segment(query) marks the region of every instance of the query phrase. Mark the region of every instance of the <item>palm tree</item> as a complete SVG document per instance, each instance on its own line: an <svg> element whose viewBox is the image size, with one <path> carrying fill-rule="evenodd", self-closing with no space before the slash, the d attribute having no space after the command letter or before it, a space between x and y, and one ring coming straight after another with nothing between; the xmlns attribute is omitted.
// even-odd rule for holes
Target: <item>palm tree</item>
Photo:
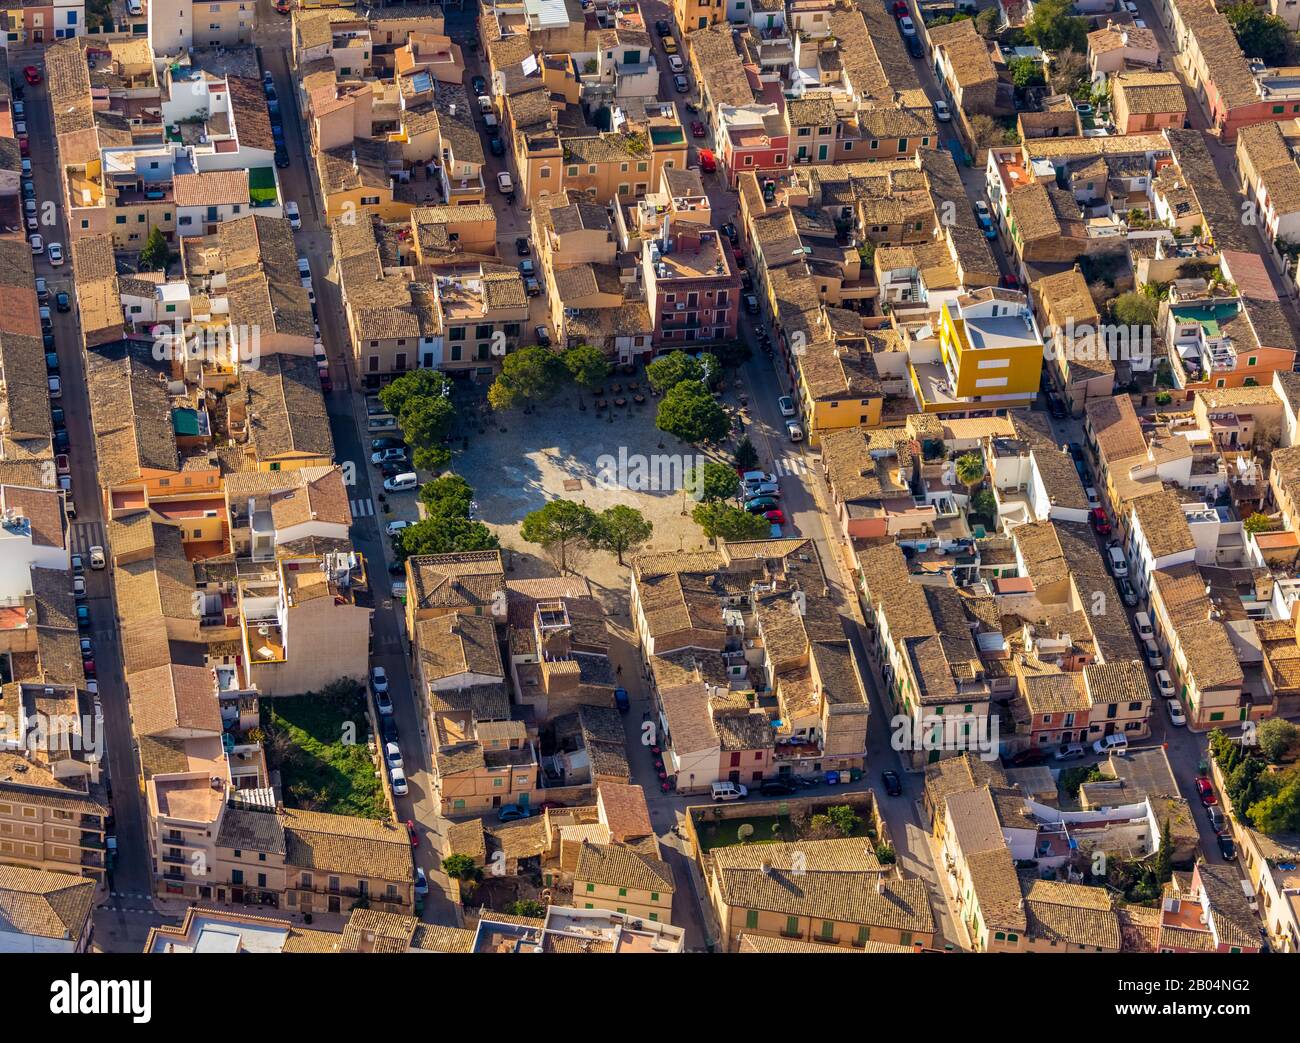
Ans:
<svg viewBox="0 0 1300 1043"><path fill-rule="evenodd" d="M957 459L955 463L955 474L959 481L967 487L969 495L973 495L974 488L983 481L985 474L984 460L981 454L977 452L968 452Z"/></svg>

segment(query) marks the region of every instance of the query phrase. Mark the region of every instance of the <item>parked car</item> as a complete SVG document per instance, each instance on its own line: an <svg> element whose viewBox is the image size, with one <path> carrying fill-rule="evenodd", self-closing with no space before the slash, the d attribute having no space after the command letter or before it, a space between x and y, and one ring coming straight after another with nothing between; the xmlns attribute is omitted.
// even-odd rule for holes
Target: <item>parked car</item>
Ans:
<svg viewBox="0 0 1300 1043"><path fill-rule="evenodd" d="M549 330L546 326L538 324L535 328L535 334L538 344L543 347L550 347L551 341Z"/></svg>
<svg viewBox="0 0 1300 1043"><path fill-rule="evenodd" d="M504 194L513 192L513 183L509 173L505 171L502 171L497 173L497 182L499 191Z"/></svg>
<svg viewBox="0 0 1300 1043"><path fill-rule="evenodd" d="M43 239L40 234L32 234L29 238L29 242L32 254L37 255L42 254L45 248Z"/></svg>
<svg viewBox="0 0 1300 1043"><path fill-rule="evenodd" d="M916 35L916 29L913 20L909 14L903 14L898 19L899 28L905 37Z"/></svg>
<svg viewBox="0 0 1300 1043"><path fill-rule="evenodd" d="M475 96L483 96L486 92L486 81L484 77L480 75L475 75L472 79L471 84L472 90Z"/></svg>
<svg viewBox="0 0 1300 1043"><path fill-rule="evenodd" d="M276 167L282 169L290 167L290 158L287 150L282 144L275 147L274 156L274 162Z"/></svg>
<svg viewBox="0 0 1300 1043"><path fill-rule="evenodd" d="M886 792L890 796L900 796L902 793L902 788L901 779L895 771L886 769L881 774L882 782Z"/></svg>
<svg viewBox="0 0 1300 1043"><path fill-rule="evenodd" d="M743 472L740 477L745 484L778 484L778 480L776 475L756 470L752 470Z"/></svg>
<svg viewBox="0 0 1300 1043"><path fill-rule="evenodd" d="M669 37L671 33L671 28L669 22L663 19L658 19L655 23L656 34L661 38Z"/></svg>
<svg viewBox="0 0 1300 1043"><path fill-rule="evenodd" d="M390 776L393 793L398 796L407 795L409 791L406 777L404 771L400 768L390 770Z"/></svg>
<svg viewBox="0 0 1300 1043"><path fill-rule="evenodd" d="M25 79L28 85L35 86L40 85L43 79L40 71L37 66L29 65L24 68L23 73ZM21 114L21 103L14 105L14 110L16 114Z"/></svg>
<svg viewBox="0 0 1300 1043"><path fill-rule="evenodd" d="M769 496L760 496L747 500L744 505L745 510L752 514L765 514L772 509L776 509L779 505L778 501L773 497Z"/></svg>
<svg viewBox="0 0 1300 1043"><path fill-rule="evenodd" d="M291 230L300 230L302 226L300 211L296 201L290 200L285 203L285 213L290 222Z"/></svg>
<svg viewBox="0 0 1300 1043"><path fill-rule="evenodd" d="M1213 829L1216 834L1220 834L1224 832L1228 824L1225 816L1220 808L1217 805L1206 808L1207 816Z"/></svg>
<svg viewBox="0 0 1300 1043"><path fill-rule="evenodd" d="M762 796L786 796L795 794L799 787L792 782L778 777L779 778L764 780L759 787L759 791Z"/></svg>
<svg viewBox="0 0 1300 1043"><path fill-rule="evenodd" d="M785 523L785 517L782 510L778 509L774 509L765 513L764 517L771 523L779 527Z"/></svg>
<svg viewBox="0 0 1300 1043"><path fill-rule="evenodd" d="M706 127L700 120L692 120L690 126L692 136L697 139L703 139L706 135Z"/></svg>
<svg viewBox="0 0 1300 1043"><path fill-rule="evenodd" d="M1236 861L1236 854L1235 843L1231 837L1224 834L1219 834L1216 838L1218 847L1221 855L1226 861Z"/></svg>
<svg viewBox="0 0 1300 1043"><path fill-rule="evenodd" d="M1018 753L1007 759L1007 765L1011 767L1023 767L1041 764L1048 759L1048 751L1040 747L1031 747Z"/></svg>
<svg viewBox="0 0 1300 1043"><path fill-rule="evenodd" d="M1181 727L1186 725L1186 718L1179 701L1175 698L1164 699L1166 710L1171 726Z"/></svg>
<svg viewBox="0 0 1300 1043"><path fill-rule="evenodd" d="M396 742L398 738L398 732L395 720L392 716L381 716L380 721L381 733L385 742Z"/></svg>
<svg viewBox="0 0 1300 1043"><path fill-rule="evenodd" d="M679 46L675 37L669 35L663 38L662 45L666 54L670 55L679 53Z"/></svg>
<svg viewBox="0 0 1300 1043"><path fill-rule="evenodd" d="M1096 740L1092 745L1094 753L1102 755L1117 751L1122 753L1127 752L1128 744L1126 736L1120 733L1113 733Z"/></svg>
<svg viewBox="0 0 1300 1043"><path fill-rule="evenodd" d="M1138 594L1129 579L1125 578L1120 578L1117 582L1125 605L1129 607L1135 607L1139 602Z"/></svg>
<svg viewBox="0 0 1300 1043"><path fill-rule="evenodd" d="M76 615L77 625L79 630L88 630L90 627L90 619L88 607L85 605L76 605Z"/></svg>
<svg viewBox="0 0 1300 1043"><path fill-rule="evenodd" d="M376 691L376 702L378 710L381 716L390 716L395 712L391 698L386 689L382 692Z"/></svg>
<svg viewBox="0 0 1300 1043"><path fill-rule="evenodd" d="M396 520L386 524L385 529L388 536L394 537L401 533L405 528L410 527L413 523L406 520Z"/></svg>
<svg viewBox="0 0 1300 1043"><path fill-rule="evenodd" d="M679 73L673 76L673 82L674 88L677 93L687 93L689 89L689 85L685 75Z"/></svg>
<svg viewBox="0 0 1300 1043"><path fill-rule="evenodd" d="M1109 567L1116 578L1128 576L1128 564L1121 546L1113 544L1107 548L1106 555Z"/></svg>
<svg viewBox="0 0 1300 1043"><path fill-rule="evenodd" d="M672 73L682 73L684 70L684 63L680 54L673 54L668 57L669 68Z"/></svg>
<svg viewBox="0 0 1300 1043"><path fill-rule="evenodd" d="M529 818L531 813L529 808L525 805L510 804L504 805L499 809L497 818L501 822L505 822Z"/></svg>
<svg viewBox="0 0 1300 1043"><path fill-rule="evenodd" d="M1170 673L1164 669L1157 671L1155 677L1157 690L1162 698L1174 698L1176 695L1176 689Z"/></svg>
<svg viewBox="0 0 1300 1043"><path fill-rule="evenodd" d="M789 396L780 396L778 399L778 407L780 412L783 417L791 417L797 415L797 411L794 404L793 399Z"/></svg>
<svg viewBox="0 0 1300 1043"><path fill-rule="evenodd" d="M391 769L404 767L400 748L396 742L389 742L385 744L384 751L385 759L387 766Z"/></svg>
<svg viewBox="0 0 1300 1043"><path fill-rule="evenodd" d="M505 145L503 140L499 136L489 139L489 149L492 155L499 157L505 154Z"/></svg>
<svg viewBox="0 0 1300 1043"><path fill-rule="evenodd" d="M103 546L96 545L89 548L89 556L90 566L92 570L102 570L106 568L106 558Z"/></svg>
<svg viewBox="0 0 1300 1043"><path fill-rule="evenodd" d="M385 668L381 666L374 666L371 671L371 683L373 688L376 693L387 693L389 689L389 684Z"/></svg>
<svg viewBox="0 0 1300 1043"><path fill-rule="evenodd" d="M415 489L419 483L417 474L411 471L407 471L384 480L383 487L386 492L403 492Z"/></svg>
<svg viewBox="0 0 1300 1043"><path fill-rule="evenodd" d="M520 257L528 257L531 253L531 246L529 240L525 237L517 237L515 242L517 253Z"/></svg>
<svg viewBox="0 0 1300 1043"><path fill-rule="evenodd" d="M951 111L946 101L941 99L935 101L933 105L936 120L940 122L951 122Z"/></svg>
<svg viewBox="0 0 1300 1043"><path fill-rule="evenodd" d="M614 691L614 695L616 702L616 707L620 713L627 713L630 709L630 702L627 690L621 687L617 687Z"/></svg>
<svg viewBox="0 0 1300 1043"><path fill-rule="evenodd" d="M1202 805L1207 808L1218 804L1217 798L1214 792L1212 782L1207 778L1198 778L1195 782L1196 791Z"/></svg>
<svg viewBox="0 0 1300 1043"><path fill-rule="evenodd" d="M86 585L84 576L73 576L73 590L74 598L78 600L83 600L86 596Z"/></svg>
<svg viewBox="0 0 1300 1043"><path fill-rule="evenodd" d="M1086 750L1082 743L1068 743L1060 746L1053 755L1054 759L1058 761L1066 761L1081 758L1086 755Z"/></svg>
<svg viewBox="0 0 1300 1043"><path fill-rule="evenodd" d="M1089 519L1094 531L1100 535L1108 535L1111 531L1111 525L1104 509L1100 507L1095 507L1089 513Z"/></svg>
<svg viewBox="0 0 1300 1043"><path fill-rule="evenodd" d="M1150 638L1142 642L1143 653L1148 667L1154 670L1163 667L1163 657L1159 648L1155 641Z"/></svg>
<svg viewBox="0 0 1300 1043"><path fill-rule="evenodd" d="M404 447L402 448L386 448L372 453L371 462L376 465L389 461L406 460L406 451Z"/></svg>
<svg viewBox="0 0 1300 1043"><path fill-rule="evenodd" d="M748 796L748 790L746 786L728 781L712 782L711 789L711 799L715 802L725 802L743 799Z"/></svg>
<svg viewBox="0 0 1300 1043"><path fill-rule="evenodd" d="M69 294L65 291L59 291L55 296L55 302L56 310L60 313L66 313L70 311L70 299Z"/></svg>
<svg viewBox="0 0 1300 1043"><path fill-rule="evenodd" d="M62 394L62 388L61 379L57 376L48 376L47 381L48 392L50 398L55 399L61 398Z"/></svg>
<svg viewBox="0 0 1300 1043"><path fill-rule="evenodd" d="M416 866L415 871L414 892L417 897L425 897L428 893L429 887L426 875L422 867Z"/></svg>
<svg viewBox="0 0 1300 1043"><path fill-rule="evenodd" d="M796 442L802 441L804 436L802 426L792 419L788 419L785 425L787 436L791 441Z"/></svg>
<svg viewBox="0 0 1300 1043"><path fill-rule="evenodd" d="M371 439L371 451L376 451L391 448L401 448L405 446L404 440L393 436L382 436Z"/></svg>

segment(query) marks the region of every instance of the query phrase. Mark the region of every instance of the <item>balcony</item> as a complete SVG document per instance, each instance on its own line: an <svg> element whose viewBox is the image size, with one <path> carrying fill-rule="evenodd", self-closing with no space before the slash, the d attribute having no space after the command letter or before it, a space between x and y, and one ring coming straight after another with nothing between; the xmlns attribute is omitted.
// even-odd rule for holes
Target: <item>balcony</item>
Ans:
<svg viewBox="0 0 1300 1043"><path fill-rule="evenodd" d="M105 841L102 834L84 831L80 834L79 843L79 847L101 850L105 848Z"/></svg>

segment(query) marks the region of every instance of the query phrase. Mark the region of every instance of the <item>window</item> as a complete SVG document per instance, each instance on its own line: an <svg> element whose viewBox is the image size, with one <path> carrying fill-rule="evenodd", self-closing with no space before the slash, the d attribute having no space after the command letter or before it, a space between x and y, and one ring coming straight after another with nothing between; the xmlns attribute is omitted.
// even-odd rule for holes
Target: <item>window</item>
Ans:
<svg viewBox="0 0 1300 1043"><path fill-rule="evenodd" d="M775 162L777 166L783 166L785 162L785 158L784 154L777 154L775 158Z"/></svg>
<svg viewBox="0 0 1300 1043"><path fill-rule="evenodd" d="M788 916L784 934L791 936L797 936L800 934L799 925L799 918L796 916Z"/></svg>
<svg viewBox="0 0 1300 1043"><path fill-rule="evenodd" d="M576 165L572 165L567 168L567 176L572 177L578 177L578 168Z"/></svg>
<svg viewBox="0 0 1300 1043"><path fill-rule="evenodd" d="M233 869L231 873L231 883L237 885L242 885L244 882L243 871L238 869Z"/></svg>
<svg viewBox="0 0 1300 1043"><path fill-rule="evenodd" d="M586 886L587 893L591 893L595 891L595 887L594 883L588 883Z"/></svg>
<svg viewBox="0 0 1300 1043"><path fill-rule="evenodd" d="M843 143L843 150L846 152L852 151L854 143L852 140L845 140Z"/></svg>
<svg viewBox="0 0 1300 1043"><path fill-rule="evenodd" d="M627 897L627 888L623 887L619 887L619 897Z"/></svg>
<svg viewBox="0 0 1300 1043"><path fill-rule="evenodd" d="M660 892L651 892L651 902L658 902L660 899Z"/></svg>

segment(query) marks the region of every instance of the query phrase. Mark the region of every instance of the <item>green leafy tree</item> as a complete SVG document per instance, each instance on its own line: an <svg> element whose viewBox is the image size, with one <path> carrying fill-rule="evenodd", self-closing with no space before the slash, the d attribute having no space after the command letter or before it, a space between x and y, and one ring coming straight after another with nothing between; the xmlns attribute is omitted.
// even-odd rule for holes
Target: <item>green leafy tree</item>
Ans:
<svg viewBox="0 0 1300 1043"><path fill-rule="evenodd" d="M1159 849L1156 853L1152 863L1152 872L1157 881L1162 884L1171 880L1173 869L1173 847L1169 820L1167 817L1162 824Z"/></svg>
<svg viewBox="0 0 1300 1043"><path fill-rule="evenodd" d="M657 392L663 395L682 382L703 382L712 387L721 377L723 364L717 355L705 352L696 357L679 350L659 357L649 364L646 371L649 384Z"/></svg>
<svg viewBox="0 0 1300 1043"><path fill-rule="evenodd" d="M1282 718L1272 718L1261 723L1257 730L1257 743L1260 753L1270 762L1275 764L1281 761L1295 741L1300 729L1290 722Z"/></svg>
<svg viewBox="0 0 1300 1043"><path fill-rule="evenodd" d="M703 501L725 500L734 498L739 490L740 480L736 471L726 464L718 461L707 461L700 466L689 470L685 476L686 489L696 500Z"/></svg>
<svg viewBox="0 0 1300 1043"><path fill-rule="evenodd" d="M1263 797L1248 810L1247 816L1255 828L1266 834L1273 834L1300 830L1300 775L1291 771L1275 793Z"/></svg>
<svg viewBox="0 0 1300 1043"><path fill-rule="evenodd" d="M1157 319L1159 304L1144 293L1129 291L1114 298L1110 303L1110 312L1115 322L1126 326L1154 326Z"/></svg>
<svg viewBox="0 0 1300 1043"><path fill-rule="evenodd" d="M591 545L616 554L620 565L624 564L623 555L649 541L653 533L653 524L644 517L641 512L627 505L616 505L599 513L587 539Z"/></svg>
<svg viewBox="0 0 1300 1043"><path fill-rule="evenodd" d="M765 538L770 532L770 523L762 516L751 514L739 507L724 501L711 501L697 504L693 509L692 518L701 528L706 535L715 542L719 539L731 542Z"/></svg>
<svg viewBox="0 0 1300 1043"><path fill-rule="evenodd" d="M1033 12L1025 27L1025 35L1033 44L1046 51L1058 52L1068 47L1079 53L1087 53L1087 24L1084 19L1071 15L1072 0L1040 0L1034 6Z"/></svg>
<svg viewBox="0 0 1300 1043"><path fill-rule="evenodd" d="M1253 512L1244 520L1243 525L1246 532L1252 535L1270 531L1274 524L1272 519L1266 514L1259 512Z"/></svg>
<svg viewBox="0 0 1300 1043"><path fill-rule="evenodd" d="M160 228L154 227L150 232L139 257L139 271L166 271L173 257L171 250Z"/></svg>
<svg viewBox="0 0 1300 1043"><path fill-rule="evenodd" d="M730 420L704 384L698 381L685 381L674 386L666 393L657 410L656 427L686 442L693 444L710 441L720 441L730 430Z"/></svg>
<svg viewBox="0 0 1300 1043"><path fill-rule="evenodd" d="M473 496L473 489L465 478L458 474L446 473L424 484L420 489L419 498L426 508L429 516L448 515L465 518L469 518Z"/></svg>
<svg viewBox="0 0 1300 1043"><path fill-rule="evenodd" d="M538 899L519 899L508 903L507 912L515 916L540 919L546 916L546 905Z"/></svg>
<svg viewBox="0 0 1300 1043"><path fill-rule="evenodd" d="M450 514L438 514L420 521L401 530L395 546L401 559L412 556L498 549L500 540L488 527L481 522Z"/></svg>
<svg viewBox="0 0 1300 1043"><path fill-rule="evenodd" d="M1242 50L1247 58L1257 58L1271 65L1286 64L1291 54L1293 45L1289 28L1281 18L1267 13L1250 3L1239 3L1220 9L1233 29Z"/></svg>
<svg viewBox="0 0 1300 1043"><path fill-rule="evenodd" d="M955 476L971 492L985 478L985 466L982 454L978 452L970 452L962 455L955 461Z"/></svg>
<svg viewBox="0 0 1300 1043"><path fill-rule="evenodd" d="M520 535L527 542L539 544L555 557L561 571L567 571L568 555L571 549L586 542L597 523L597 515L591 508L566 500L556 499L548 502L541 508L526 515L521 524Z"/></svg>
<svg viewBox="0 0 1300 1043"><path fill-rule="evenodd" d="M397 378L379 392L380 403L397 419L407 443L412 448L413 462L418 469L433 470L443 466L450 460L450 452L443 443L456 424L456 411L451 399L452 385L446 375L436 370L418 369Z"/></svg>
<svg viewBox="0 0 1300 1043"><path fill-rule="evenodd" d="M739 442L733 455L736 467L742 472L757 469L759 457L756 449L748 436L744 436Z"/></svg>
<svg viewBox="0 0 1300 1043"><path fill-rule="evenodd" d="M454 853L446 856L442 861L441 865L444 872L451 878L461 880L473 879L478 871L473 857L466 854Z"/></svg>
<svg viewBox="0 0 1300 1043"><path fill-rule="evenodd" d="M1007 63L1015 87L1021 89L1042 86L1045 82L1041 63L1030 57L1016 57L1010 59Z"/></svg>
<svg viewBox="0 0 1300 1043"><path fill-rule="evenodd" d="M714 346L710 352L724 369L731 370L737 369L752 357L752 349L749 344L738 339L723 342Z"/></svg>
<svg viewBox="0 0 1300 1043"><path fill-rule="evenodd" d="M852 836L861 824L861 819L849 804L829 807L826 812L832 823L838 832L845 837Z"/></svg>
<svg viewBox="0 0 1300 1043"><path fill-rule="evenodd" d="M562 352L561 359L570 376L576 385L586 391L590 391L600 386L610 373L609 361L601 350L584 342Z"/></svg>
<svg viewBox="0 0 1300 1043"><path fill-rule="evenodd" d="M995 494L990 489L981 489L974 494L971 503L973 513L991 522L995 521L997 516L997 506Z"/></svg>
<svg viewBox="0 0 1300 1043"><path fill-rule="evenodd" d="M493 409L499 411L539 403L548 399L556 393L569 372L560 357L548 349L537 346L529 346L508 354L503 361L502 369L489 388L488 400Z"/></svg>

